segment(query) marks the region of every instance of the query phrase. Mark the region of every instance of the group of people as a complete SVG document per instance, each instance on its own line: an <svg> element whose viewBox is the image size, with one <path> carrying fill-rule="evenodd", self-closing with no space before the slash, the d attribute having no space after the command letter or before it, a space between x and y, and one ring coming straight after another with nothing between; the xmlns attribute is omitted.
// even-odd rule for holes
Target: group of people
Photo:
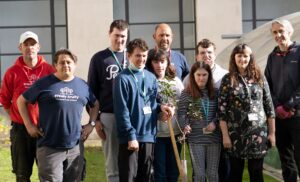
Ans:
<svg viewBox="0 0 300 182"><path fill-rule="evenodd" d="M7 70L3 79L0 94L0 101L11 118L11 151L13 171L16 175L16 182L29 182L34 161L37 158L40 181L81 181L84 159L82 153L82 144L88 137L94 128L101 139L105 160L106 175L109 182L158 181L178 182L179 173L174 148L181 152L182 146L180 138L186 138L191 157L193 178L194 182L216 182L220 181L231 182L241 182L245 161L248 160L248 169L251 182L263 182L263 160L269 148L276 145L280 156L283 177L285 182L296 182L300 171L300 99L300 68L298 64L300 60L300 44L291 41L293 26L286 20L277 19L272 22L270 30L277 45L269 55L264 75L258 66L251 48L246 44L237 44L229 57L229 67L228 71L216 64L215 44L208 39L203 39L196 45L196 60L190 70L186 59L180 52L171 49L173 35L171 27L167 24L161 23L156 26L153 36L156 46L150 50L146 42L139 38L127 42L129 26L125 20L116 20L111 23L108 33L110 47L93 54L90 63L87 82L75 76L77 58L69 49L61 49L56 52L53 61L53 67L46 62L43 57L38 55L40 48L38 37L35 33L29 31L20 35L19 48L22 54L13 66ZM89 114L89 123L81 125L82 112L85 106ZM171 133L178 140L173 143Z"/></svg>

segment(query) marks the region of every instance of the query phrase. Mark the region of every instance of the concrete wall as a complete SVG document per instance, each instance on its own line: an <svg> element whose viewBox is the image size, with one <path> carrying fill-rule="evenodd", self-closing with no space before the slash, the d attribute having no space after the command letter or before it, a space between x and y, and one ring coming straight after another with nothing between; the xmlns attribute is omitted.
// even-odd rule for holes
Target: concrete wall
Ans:
<svg viewBox="0 0 300 182"><path fill-rule="evenodd" d="M87 78L88 71L90 60L93 54L109 46L109 42L108 37L109 26L113 19L113 0L68 0L67 10L68 24L68 39L69 47L78 57L78 63L76 71L76 75L86 80ZM83 115L82 123L88 122L88 116L85 111ZM92 139L98 137L93 134L90 138Z"/></svg>
<svg viewBox="0 0 300 182"><path fill-rule="evenodd" d="M76 75L85 79L87 78L88 68L90 59L94 53L100 50L105 48L109 46L108 38L108 34L109 26L113 19L113 6L111 0L68 0L67 10L68 24L68 39L69 47L78 57L79 61L77 67Z"/></svg>
<svg viewBox="0 0 300 182"><path fill-rule="evenodd" d="M241 34L242 32L242 6L240 0L196 0L196 25L197 33L196 31L197 38L197 42L204 38L207 38L211 40L216 44L217 48L216 52L218 53L222 51L225 47L234 41L236 39L222 39L222 35Z"/></svg>

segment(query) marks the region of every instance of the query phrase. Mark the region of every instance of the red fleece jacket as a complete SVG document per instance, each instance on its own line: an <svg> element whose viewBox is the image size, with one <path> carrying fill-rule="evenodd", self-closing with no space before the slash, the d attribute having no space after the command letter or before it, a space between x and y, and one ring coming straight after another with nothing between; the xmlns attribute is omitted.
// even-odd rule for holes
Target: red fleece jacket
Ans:
<svg viewBox="0 0 300 182"><path fill-rule="evenodd" d="M19 113L16 102L18 97L32 85L37 79L55 72L55 69L49 64L45 60L42 56L38 56L38 62L36 66L32 68L29 67L24 63L22 55L16 61L14 65L7 70L4 76L0 92L0 101L4 108L10 110L10 116L12 121L20 124L24 124L22 119ZM28 108L30 119L36 126L38 122L38 104L28 104Z"/></svg>

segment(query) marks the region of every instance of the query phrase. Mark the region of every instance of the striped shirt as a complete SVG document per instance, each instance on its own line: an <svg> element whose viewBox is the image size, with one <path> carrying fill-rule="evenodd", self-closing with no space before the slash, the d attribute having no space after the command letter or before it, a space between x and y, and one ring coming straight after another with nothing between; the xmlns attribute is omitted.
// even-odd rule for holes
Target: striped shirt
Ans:
<svg viewBox="0 0 300 182"><path fill-rule="evenodd" d="M198 144L208 144L219 143L221 142L220 137L220 132L219 123L217 117L217 108L218 106L217 99L209 100L207 93L207 89L202 91L203 95L198 99L193 99L189 93L185 89L181 95L178 105L178 118L181 128L183 128L189 124L192 129L191 133L187 135L188 142ZM208 134L203 134L203 130L210 122L214 122L216 129L212 133Z"/></svg>

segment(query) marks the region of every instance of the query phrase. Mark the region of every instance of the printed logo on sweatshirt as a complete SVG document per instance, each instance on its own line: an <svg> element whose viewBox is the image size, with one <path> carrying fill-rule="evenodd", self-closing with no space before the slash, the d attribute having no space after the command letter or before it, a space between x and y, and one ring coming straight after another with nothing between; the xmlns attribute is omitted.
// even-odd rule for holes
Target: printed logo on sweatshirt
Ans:
<svg viewBox="0 0 300 182"><path fill-rule="evenodd" d="M34 74L31 75L26 78L28 78L28 82L25 82L23 83L25 88L27 89L32 86L32 85L38 78L38 76Z"/></svg>
<svg viewBox="0 0 300 182"><path fill-rule="evenodd" d="M113 79L117 76L119 71L119 67L116 65L111 65L107 67L106 70L109 74L109 77L106 77L107 80L109 80Z"/></svg>
<svg viewBox="0 0 300 182"><path fill-rule="evenodd" d="M55 94L54 96L57 100L66 101L77 101L79 98L79 96L73 94L73 89L67 88L69 87L65 87L60 89L60 93L59 94Z"/></svg>

